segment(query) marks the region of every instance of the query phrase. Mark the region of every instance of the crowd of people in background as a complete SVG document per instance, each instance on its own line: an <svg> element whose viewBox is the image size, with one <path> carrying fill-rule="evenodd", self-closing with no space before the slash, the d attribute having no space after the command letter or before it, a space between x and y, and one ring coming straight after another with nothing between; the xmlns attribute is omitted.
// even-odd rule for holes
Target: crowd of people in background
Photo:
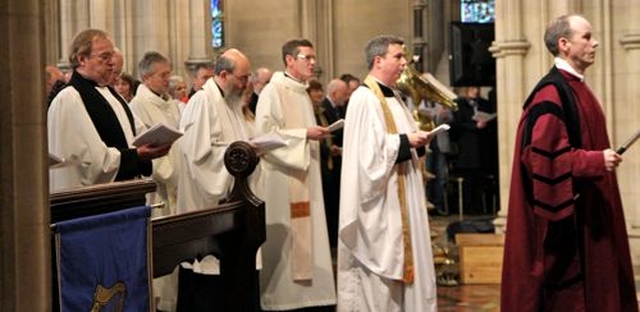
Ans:
<svg viewBox="0 0 640 312"><path fill-rule="evenodd" d="M338 302L354 307L387 304L395 309L407 305L421 311L434 309L433 285L425 276L433 273L433 264L418 265L406 279L430 295L425 302L411 289L398 288L391 281L402 273L403 263L386 263L387 268L371 266L368 261L381 260L395 247L393 239L380 242L387 250L357 245L360 233L352 225L365 221L351 211L340 210L345 205L364 205L374 193L353 193L342 179L374 179L371 191L389 188L386 197L397 191L396 182L385 180L392 175L403 175L411 202L405 208L419 223L428 220L420 212L427 194L439 214L445 213L448 177L454 172L464 177L465 213L487 213L486 181L497 176L497 153L478 141L496 142L495 121L476 121L473 116L479 111L495 113L495 105L479 98L477 88L468 87L458 100L459 111L453 113L437 103L424 103L436 124L450 123L452 132L436 137L403 133L415 130L414 121L406 116L402 96L392 89L402 68L407 66L400 39L395 37L376 37L366 51L370 74L366 81L348 73L328 80L326 89L315 74L316 57L312 42L304 39L289 40L282 47L284 68L278 72L261 66L253 71L249 60L240 50L232 49L222 52L214 62L197 64L193 69L190 88L185 78L174 74L175 66L161 53L149 51L138 61L137 78L123 70L124 58L107 32L89 29L80 33L74 40L72 53L69 58L72 68L66 73L53 66L46 66L46 83L50 152L88 164L88 168L73 167L52 172L51 185L54 190L149 176L157 182L158 190L148 198L149 203L164 202L164 209L155 211L153 215L167 215L214 206L230 192L233 180L224 167L222 159L227 146L237 140L247 141L261 134L276 132L287 142L286 146L261 154L261 165L252 176L252 190L265 200L268 238L263 247L264 255L260 287L262 308L278 310L317 306L331 308ZM185 135L172 145L132 147L134 136L159 123L181 130ZM179 302L174 277L155 281L160 310L173 310ZM372 291L406 292L405 297L370 298L371 302L352 302L355 296ZM338 278L350 292L344 297L337 296L332 262L341 252L347 261L338 266ZM373 155L391 159L385 164L371 164L351 173L344 173L343 157L350 157L348 170L356 170L356 161L376 160ZM417 169L426 165L437 177L428 186L415 180ZM360 126L328 132L329 126L343 119ZM416 230L411 234L414 243L427 244L429 235ZM346 133L352 143L373 142L369 148L344 147ZM376 102L390 102L384 114L366 106ZM414 248L416 255L430 255L431 248ZM383 201L376 204L383 210L398 203ZM382 275L385 269L394 270L387 278L374 277L371 272ZM84 132L70 131L68 127L83 126ZM402 164L406 171L395 171L393 164ZM387 126L381 129L379 123L383 115ZM351 245L341 247L340 240L349 241ZM362 282L373 283L364 288L359 288ZM390 224L393 230L399 230L398 224Z"/></svg>
<svg viewBox="0 0 640 312"><path fill-rule="evenodd" d="M124 56L109 33L94 28L79 32L70 43L70 71L64 72L52 65L45 68L48 152L69 161L67 166L50 170L50 191L149 177L157 182L157 192L148 197L149 203L165 203L155 215L167 215L214 207L230 193L234 181L221 160L229 144L275 133L285 143L276 149L262 150L253 143L261 163L249 178L251 190L265 202L266 240L256 256L256 273L261 281L255 291L261 310L335 311L393 311L437 311L437 297L427 198L433 202L435 213L447 213L450 176L462 180L463 213L469 214L496 213L498 168L495 89L484 100L477 85L459 88L455 112L439 103L414 103L413 113L406 97L397 90L397 82L409 62L402 38L386 35L371 38L364 49L368 74L360 79L349 74L329 79L325 88L315 75L318 57L310 40L292 39L282 44L282 69L273 71L263 67L253 70L249 58L239 49L224 50L214 62L198 64L192 71L190 90L184 78L172 74L175 67L161 52L147 51L138 62L137 79L123 72ZM504 311L639 311L622 204L615 171L623 159L610 145L603 108L584 80L585 70L595 62L596 41L590 21L579 15L563 15L550 22L543 37L555 64L526 99L516 135L503 270L501 304ZM198 285L176 292L176 276L167 276L153 282L158 311L215 311L212 289ZM173 143L134 143L134 137L158 123L178 129L184 136ZM437 135L421 127L415 116L425 113L435 125L450 124L451 130ZM181 269L178 278L181 289L189 283ZM435 177L425 186L425 165ZM215 271L215 257L211 259L205 270ZM344 128L331 128L344 119Z"/></svg>

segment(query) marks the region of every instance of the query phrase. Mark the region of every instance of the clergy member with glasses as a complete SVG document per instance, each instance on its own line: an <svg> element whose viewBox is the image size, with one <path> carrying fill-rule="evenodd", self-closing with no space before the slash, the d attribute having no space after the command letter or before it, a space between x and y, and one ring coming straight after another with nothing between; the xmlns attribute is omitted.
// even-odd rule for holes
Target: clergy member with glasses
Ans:
<svg viewBox="0 0 640 312"><path fill-rule="evenodd" d="M152 171L152 159L166 155L171 145L153 146L147 144L136 148L132 146L133 138L143 130L145 125L135 117L124 100L109 85L115 66L114 53L114 44L110 35L102 30L88 29L76 35L71 45L71 52L69 58L73 73L67 87L54 98L48 112L48 132L49 152L68 161L69 165L50 171L50 187L52 191L74 188L88 185L133 179L142 175L149 176Z"/></svg>
<svg viewBox="0 0 640 312"><path fill-rule="evenodd" d="M320 167L320 147L318 141L329 134L328 129L317 125L311 100L306 91L308 80L313 76L316 63L316 57L312 43L305 39L295 39L285 43L281 49L285 70L274 73L269 84L261 91L256 110L256 135L274 132L280 135L289 145L265 153L261 162L263 172L267 230L267 240L263 246L263 267L260 281L262 310L289 310L310 307L330 311L335 309L336 297L324 208Z"/></svg>

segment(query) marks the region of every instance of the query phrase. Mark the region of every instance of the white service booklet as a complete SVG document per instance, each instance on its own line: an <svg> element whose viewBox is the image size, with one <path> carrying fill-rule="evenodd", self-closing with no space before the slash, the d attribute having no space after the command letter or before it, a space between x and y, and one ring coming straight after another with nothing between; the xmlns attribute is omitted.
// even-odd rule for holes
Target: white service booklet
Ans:
<svg viewBox="0 0 640 312"><path fill-rule="evenodd" d="M133 145L137 147L147 144L151 144L153 146L160 146L172 143L184 134L182 132L174 128L161 123L158 123L144 132L135 137Z"/></svg>
<svg viewBox="0 0 640 312"><path fill-rule="evenodd" d="M450 129L450 125L449 125L445 123L438 126L432 130L428 132L426 132L426 136L430 136L433 137L436 135L441 132L447 131Z"/></svg>
<svg viewBox="0 0 640 312"><path fill-rule="evenodd" d="M487 122L492 120L496 118L498 114L494 113L489 113L481 111L477 111L472 117L473 120L479 122Z"/></svg>
<svg viewBox="0 0 640 312"><path fill-rule="evenodd" d="M280 147L287 146L287 144L284 140L278 133L274 132L268 132L270 133L263 134L248 141L255 146L258 154L263 154L269 151Z"/></svg>
<svg viewBox="0 0 640 312"><path fill-rule="evenodd" d="M51 153L49 153L49 169L55 169L65 167L76 164L80 163L80 161L75 158L68 159L60 157Z"/></svg>
<svg viewBox="0 0 640 312"><path fill-rule="evenodd" d="M65 166L65 159L53 154L49 153L49 168L54 169L52 168L57 168Z"/></svg>
<svg viewBox="0 0 640 312"><path fill-rule="evenodd" d="M329 132L333 132L340 129L344 127L344 119L340 119L338 120L327 127L327 128Z"/></svg>

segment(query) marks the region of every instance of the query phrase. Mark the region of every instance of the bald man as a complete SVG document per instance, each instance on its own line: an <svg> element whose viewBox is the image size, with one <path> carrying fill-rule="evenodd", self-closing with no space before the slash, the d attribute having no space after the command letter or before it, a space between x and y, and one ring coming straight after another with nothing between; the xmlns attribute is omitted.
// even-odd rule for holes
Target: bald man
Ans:
<svg viewBox="0 0 640 312"><path fill-rule="evenodd" d="M55 66L50 65L45 67L45 96L49 107L52 101L60 90L66 85L66 80L63 72L59 68Z"/></svg>
<svg viewBox="0 0 640 312"><path fill-rule="evenodd" d="M64 81L64 75L62 71L58 68L55 66L50 65L45 67L45 79L46 81L45 88L46 86L45 93L47 96L51 91L54 84L58 81Z"/></svg>
<svg viewBox="0 0 640 312"><path fill-rule="evenodd" d="M116 47L115 49L114 47L113 61L114 65L112 74L111 79L109 84L112 88L113 87L122 73L124 64L123 53ZM135 90L131 90L132 92Z"/></svg>
<svg viewBox="0 0 640 312"><path fill-rule="evenodd" d="M329 145L330 159L322 161L327 161L326 166L322 176L323 184L323 195L325 202L325 212L327 220L327 226L329 237L330 246L337 249L338 233L338 224L340 193L340 176L342 160L342 146L343 130L339 129L332 133L331 147ZM342 80L337 78L331 80L327 85L327 95L322 104L326 120L330 125L340 119L344 119L345 106L350 94L348 83Z"/></svg>
<svg viewBox="0 0 640 312"><path fill-rule="evenodd" d="M253 136L253 129L245 120L242 110L242 95L247 86L251 70L250 62L243 53L235 49L229 49L216 60L214 71L216 75L206 81L202 89L194 94L189 101L183 113L180 124L180 128L184 133L180 143L181 170L178 194L178 212L184 212L212 207L218 204L220 200L226 197L232 186L233 180L225 168L223 159L225 151L230 143L240 140L247 140Z"/></svg>
<svg viewBox="0 0 640 312"><path fill-rule="evenodd" d="M259 95L262 90L266 84L268 84L271 79L273 73L269 68L261 67L253 72L250 78L250 82L253 87L253 92L251 95L249 102L249 107L252 113L256 114L255 113Z"/></svg>
<svg viewBox="0 0 640 312"><path fill-rule="evenodd" d="M214 76L206 81L202 89L192 96L184 109L180 123L180 129L184 134L179 143L179 184L177 202L178 213L182 213L214 207L229 194L233 186L233 178L224 167L224 154L230 144L235 141L246 141L253 137L253 128L245 119L242 111L243 101L243 93L247 86L251 70L250 62L243 53L235 49L230 49L219 56L215 63ZM192 272L180 271L179 310L192 311L210 311L216 309L215 300L202 301L197 299L216 295L209 289L216 284L216 277L194 276ZM256 187L260 172L258 167L250 178L250 185L255 194L260 194ZM186 287L189 279L201 281ZM202 273L210 274L214 272L206 270ZM203 263L213 258L205 257ZM256 286L255 295L258 298L258 290ZM203 279L208 281L202 283Z"/></svg>

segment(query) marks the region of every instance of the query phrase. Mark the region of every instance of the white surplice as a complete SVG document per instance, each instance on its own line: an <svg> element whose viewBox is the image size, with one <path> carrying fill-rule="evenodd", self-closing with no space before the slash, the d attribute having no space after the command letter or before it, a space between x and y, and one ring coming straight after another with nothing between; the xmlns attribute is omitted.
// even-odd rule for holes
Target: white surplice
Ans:
<svg viewBox="0 0 640 312"><path fill-rule="evenodd" d="M178 211L182 213L207 208L212 208L218 205L220 200L225 198L232 190L234 179L227 171L224 164L224 155L228 146L235 141L246 141L253 137L253 127L246 121L242 112L241 103L230 104L226 102L213 79L208 79L202 90L193 95L189 101L182 115L180 129L184 134L179 141L180 151L180 186L178 190ZM260 174L258 167L250 177L252 191L259 196L256 184Z"/></svg>
<svg viewBox="0 0 640 312"><path fill-rule="evenodd" d="M152 177L158 186L155 192L147 194L147 204L155 204L163 201L165 206L161 209L152 209L152 217L176 214L177 189L178 185L179 156L178 139L166 155L152 160L153 166ZM156 94L144 85L140 85L137 90L136 95L129 104L132 111L148 128L152 127L156 124L161 123L177 129L179 127L180 113L178 106L172 99L166 100ZM157 308L163 311L174 311L177 303L177 272L162 277L154 278L153 283L154 297L158 298Z"/></svg>
<svg viewBox="0 0 640 312"><path fill-rule="evenodd" d="M55 97L48 111L47 118L49 152L70 162L70 165L50 170L50 190L54 191L110 182L115 180L120 164L120 151L115 148L106 146L97 131L87 111L80 95L74 87L66 87ZM115 113L129 145L133 142L134 134L123 106L106 87L95 87L98 92L106 99ZM134 120L137 134L145 130L145 125L134 116Z"/></svg>
<svg viewBox="0 0 640 312"><path fill-rule="evenodd" d="M405 190L406 203L409 221L415 280L410 284L403 284L404 252L401 210L399 201L396 162L400 145L400 134L416 131L415 123L405 105L393 97L385 98L396 125L399 134L389 134L380 101L369 88L361 86L351 96L347 110L343 141L343 164L339 227L338 268L338 311L435 311L437 303L435 277L423 180L417 164L418 158L415 150L411 149L412 159L400 163L404 168L406 185Z"/></svg>
<svg viewBox="0 0 640 312"><path fill-rule="evenodd" d="M178 180L178 172L179 148L174 144L166 155L152 160L153 166L153 170L152 177L157 184L157 191L148 195L148 204L154 204L160 202L165 202L164 209L153 211L153 216L170 215L176 213L176 203ZM156 94L144 85L140 85L137 90L136 95L129 104L132 111L148 128L152 127L156 124L161 123L172 127L178 130L180 118L180 112L176 103L171 99L166 100Z"/></svg>
<svg viewBox="0 0 640 312"><path fill-rule="evenodd" d="M273 132L278 133L289 145L266 153L261 162L263 171L264 189L266 208L267 240L263 247L263 268L261 272L261 305L264 310L281 310L315 306L331 305L336 303L335 290L323 201L320 167L319 142L306 139L308 127L316 124L311 101L306 91L306 85L285 76L283 72L276 72L260 94L256 112L256 135ZM289 186L291 177L289 173L305 171L307 178L312 224L311 235L313 262L311 281L294 281L292 277L291 246L291 215ZM284 121L293 119L299 124L295 127Z"/></svg>
<svg viewBox="0 0 640 312"><path fill-rule="evenodd" d="M232 190L234 179L227 171L224 164L224 154L229 145L236 141L246 141L253 137L253 128L244 118L240 103L227 103L213 79L208 79L203 88L192 96L182 112L179 129L185 134L176 142L179 160L178 178L179 182L177 201L177 212L182 213L216 207ZM210 266L211 268L198 273L211 274L219 274L219 260L212 256L207 256L202 260L205 267ZM261 171L257 168L249 178L250 186L253 192L259 196L259 189L257 185ZM261 267L261 255L259 250L256 256L257 269Z"/></svg>

